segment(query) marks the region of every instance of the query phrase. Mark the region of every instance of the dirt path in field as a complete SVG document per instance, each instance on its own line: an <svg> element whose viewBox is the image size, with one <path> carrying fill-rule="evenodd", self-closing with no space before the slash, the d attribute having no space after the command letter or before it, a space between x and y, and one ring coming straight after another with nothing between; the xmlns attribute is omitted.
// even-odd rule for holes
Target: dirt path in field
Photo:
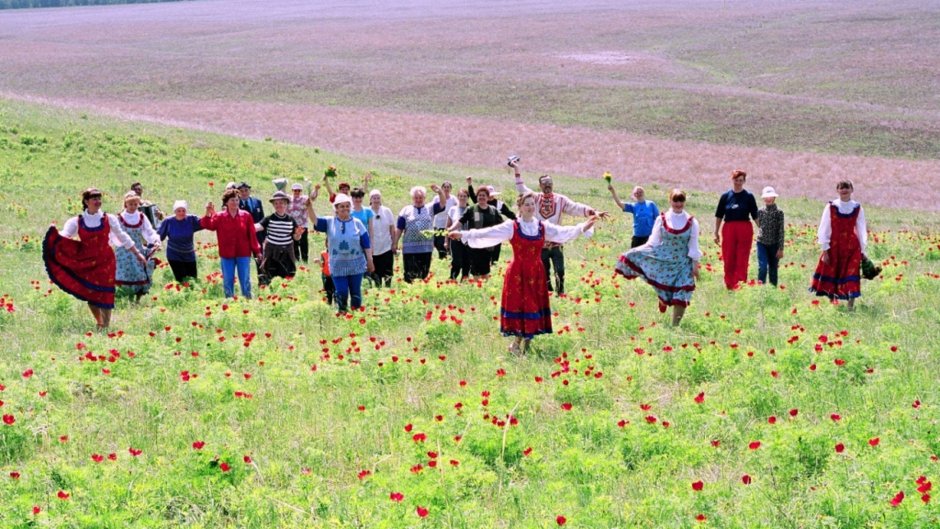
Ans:
<svg viewBox="0 0 940 529"><path fill-rule="evenodd" d="M336 107L247 102L177 102L137 103L119 101L50 99L0 93L4 97L75 109L85 109L123 119L145 121L257 139L268 137L356 156L381 156L469 166L494 167L494 174L506 178L502 169L506 154L515 153L522 156L526 173L559 173L595 178L608 169L621 181L708 191L727 190L730 170L740 168L749 172L748 188L757 194L764 185L773 185L783 197L798 195L821 200L833 198L834 181L848 177L856 182L856 199L872 205L940 211L940 190L934 183L940 181L940 160L912 161L884 158L789 152L779 150L675 141L618 132L540 124L529 124L485 118L400 113Z"/></svg>

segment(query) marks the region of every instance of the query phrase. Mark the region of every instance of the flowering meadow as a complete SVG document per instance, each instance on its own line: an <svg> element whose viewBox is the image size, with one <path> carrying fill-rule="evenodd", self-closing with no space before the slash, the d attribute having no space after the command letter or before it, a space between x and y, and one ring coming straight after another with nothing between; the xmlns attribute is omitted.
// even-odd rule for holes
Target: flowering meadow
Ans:
<svg viewBox="0 0 940 529"><path fill-rule="evenodd" d="M178 285L165 265L156 269L152 291L138 304L119 298L110 333L95 333L86 307L49 283L42 267L40 241L47 226L77 213L79 190L94 184L106 192L104 208L112 213L129 182L141 180L148 198L167 208L177 198L187 198L195 213L230 180L249 180L263 199L272 191L271 178L315 176L334 161L349 181L371 169L390 209L399 210L411 185L473 177L511 194L510 178L500 169L433 166L394 160L360 160L270 141L253 141L107 120L82 114L0 101L0 336L5 344L0 373L0 527L193 528L423 527L464 528L640 527L657 528L927 528L940 526L940 354L940 220L935 213L869 208L870 257L885 268L880 277L864 283L855 312L806 292L818 252L813 239L822 204L783 195L778 203L787 214L787 242L777 289L752 283L730 293L723 288L718 250L711 240L715 195L690 190L689 210L702 220L703 274L681 327L672 328L648 285L613 276L613 264L629 242L631 218L614 210L592 238L566 245L569 293L552 299L554 334L538 337L526 357L511 356L498 332L498 306L508 247L492 280L462 284L446 282L448 263L435 259L428 282L366 291L363 311L340 317L323 301L319 268L311 262L292 278L255 291L256 299L224 300L214 238L204 232L198 239L200 279ZM600 174L593 180L556 177L556 190L603 209L613 208ZM648 197L664 205L666 192L645 181ZM312 249L324 245L320 235L311 238ZM856 180L862 202L865 182Z"/></svg>

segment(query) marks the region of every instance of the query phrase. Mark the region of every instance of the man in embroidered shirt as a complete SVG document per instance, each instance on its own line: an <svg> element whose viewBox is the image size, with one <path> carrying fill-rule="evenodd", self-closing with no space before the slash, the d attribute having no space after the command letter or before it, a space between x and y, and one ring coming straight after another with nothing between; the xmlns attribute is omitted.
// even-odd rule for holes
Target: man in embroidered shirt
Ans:
<svg viewBox="0 0 940 529"><path fill-rule="evenodd" d="M539 178L540 193L535 193L537 204L536 216L539 220L546 221L561 225L562 214L590 217L596 215L606 218L607 212L596 212L591 206L573 201L567 197L553 192L553 182L551 176L544 175ZM564 294L564 276L565 272L563 248L561 244L551 243L546 243L541 255L549 291L553 291L551 281L551 267L554 266L555 274L555 292L559 295ZM518 161L514 161L509 164L515 171L515 181L517 192L523 194L533 191L524 184L522 180Z"/></svg>

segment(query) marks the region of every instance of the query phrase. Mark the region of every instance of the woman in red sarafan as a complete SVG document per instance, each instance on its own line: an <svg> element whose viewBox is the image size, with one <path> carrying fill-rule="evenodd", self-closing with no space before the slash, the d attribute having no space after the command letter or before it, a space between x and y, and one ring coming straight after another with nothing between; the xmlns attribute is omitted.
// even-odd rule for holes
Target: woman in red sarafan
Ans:
<svg viewBox="0 0 940 529"><path fill-rule="evenodd" d="M95 188L89 188L82 193L83 213L68 220L60 233L54 225L49 228L43 241L43 259L50 279L63 290L79 299L87 302L100 330L109 327L114 302L116 261L111 245L123 247L134 255L138 262L143 265L146 261L131 239L121 228L120 222L115 215L101 212L101 192ZM79 240L72 239L77 235Z"/></svg>
<svg viewBox="0 0 940 529"><path fill-rule="evenodd" d="M849 310L854 310L854 299L860 296L860 266L867 242L867 227L864 212L860 204L851 198L854 188L851 181L844 180L837 183L836 189L840 199L829 202L824 209L818 230L818 241L822 251L810 288L811 292L834 299L847 300Z"/></svg>
<svg viewBox="0 0 940 529"><path fill-rule="evenodd" d="M513 336L514 340L509 348L511 353L525 352L533 336L552 332L551 312L544 268L541 258L541 250L546 242L565 243L582 235L591 236L596 216L574 226L559 226L549 222L544 222L535 218L536 198L534 193L528 191L517 200L520 213L518 220L510 220L488 228L451 232L450 237L461 241L473 248L488 248L509 240L513 249L513 257L506 270L503 285L500 322L500 330L504 336Z"/></svg>

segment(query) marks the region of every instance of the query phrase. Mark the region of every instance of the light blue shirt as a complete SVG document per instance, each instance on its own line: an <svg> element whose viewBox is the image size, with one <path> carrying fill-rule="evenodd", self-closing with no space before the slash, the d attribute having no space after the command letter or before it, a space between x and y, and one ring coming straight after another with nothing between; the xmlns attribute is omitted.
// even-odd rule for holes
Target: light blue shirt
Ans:
<svg viewBox="0 0 940 529"><path fill-rule="evenodd" d="M633 228L634 236L643 237L647 237L651 235L654 223L659 214L658 208L654 202L645 199L643 202L631 203L625 203L623 207L623 211L634 215L634 221Z"/></svg>

